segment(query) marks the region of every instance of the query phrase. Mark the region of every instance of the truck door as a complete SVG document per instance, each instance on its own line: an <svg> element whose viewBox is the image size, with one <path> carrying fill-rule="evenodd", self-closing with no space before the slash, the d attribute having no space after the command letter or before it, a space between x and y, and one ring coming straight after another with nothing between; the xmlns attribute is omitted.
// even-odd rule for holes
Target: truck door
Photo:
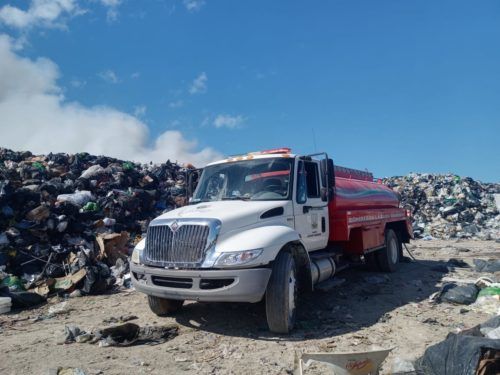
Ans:
<svg viewBox="0 0 500 375"><path fill-rule="evenodd" d="M294 192L294 205L295 229L300 235L308 251L326 248L328 241L328 204L321 199L321 186L320 163L318 160L299 160L296 164L295 176L297 175Z"/></svg>

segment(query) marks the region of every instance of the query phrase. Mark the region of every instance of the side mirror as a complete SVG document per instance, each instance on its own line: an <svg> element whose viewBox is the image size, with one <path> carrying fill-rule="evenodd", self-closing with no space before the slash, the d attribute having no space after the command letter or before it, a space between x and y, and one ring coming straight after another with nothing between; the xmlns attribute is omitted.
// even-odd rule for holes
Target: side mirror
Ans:
<svg viewBox="0 0 500 375"><path fill-rule="evenodd" d="M322 159L320 163L321 170L322 176L322 180L321 199L326 202L333 200L333 195L335 183L335 172L333 160L329 158L327 159Z"/></svg>

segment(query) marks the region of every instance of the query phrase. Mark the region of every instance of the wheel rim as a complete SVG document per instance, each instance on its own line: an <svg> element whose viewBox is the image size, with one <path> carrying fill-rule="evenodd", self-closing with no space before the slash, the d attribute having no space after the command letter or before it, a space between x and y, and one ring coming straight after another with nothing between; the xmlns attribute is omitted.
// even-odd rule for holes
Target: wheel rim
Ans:
<svg viewBox="0 0 500 375"><path fill-rule="evenodd" d="M389 246L388 247L390 259L392 264L396 264L398 259L398 252L396 240L394 238L389 242Z"/></svg>
<svg viewBox="0 0 500 375"><path fill-rule="evenodd" d="M295 273L293 267L290 270L288 281L288 303L289 307L288 311L289 315L289 322L293 321L295 309L295 302L296 286L296 282Z"/></svg>

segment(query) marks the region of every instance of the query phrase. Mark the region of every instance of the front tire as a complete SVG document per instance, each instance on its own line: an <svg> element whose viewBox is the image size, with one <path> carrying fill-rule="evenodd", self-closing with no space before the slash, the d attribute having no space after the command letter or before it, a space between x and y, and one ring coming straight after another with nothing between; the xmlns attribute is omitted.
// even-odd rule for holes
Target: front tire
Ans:
<svg viewBox="0 0 500 375"><path fill-rule="evenodd" d="M395 272L400 259L401 248L401 244L398 237L392 228L386 231L385 242L385 248L378 251L377 255L377 259L380 270L384 272Z"/></svg>
<svg viewBox="0 0 500 375"><path fill-rule="evenodd" d="M269 330L276 333L287 334L293 329L295 322L297 294L298 290L297 286L296 267L294 259L291 253L284 251L278 255L273 265L271 277L268 284L266 292L266 314Z"/></svg>
<svg viewBox="0 0 500 375"><path fill-rule="evenodd" d="M154 296L148 295L148 303L150 308L152 312L159 316L167 316L172 314L178 311L182 306L184 302L183 300L178 300L166 299Z"/></svg>

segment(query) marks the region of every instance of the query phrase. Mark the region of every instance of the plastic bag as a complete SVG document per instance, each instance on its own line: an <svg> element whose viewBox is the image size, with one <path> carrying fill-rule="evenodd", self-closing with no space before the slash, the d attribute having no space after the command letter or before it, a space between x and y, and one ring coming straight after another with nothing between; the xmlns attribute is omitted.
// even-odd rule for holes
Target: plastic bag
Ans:
<svg viewBox="0 0 500 375"><path fill-rule="evenodd" d="M474 259L473 262L475 266L475 270L478 272L491 272L491 273L495 272L500 271L500 260L490 260Z"/></svg>
<svg viewBox="0 0 500 375"><path fill-rule="evenodd" d="M88 201L94 200L94 198L91 192L86 190L81 190L83 191L78 191L72 194L61 194L57 196L57 201L62 202L69 202L76 205L80 206L84 206Z"/></svg>
<svg viewBox="0 0 500 375"><path fill-rule="evenodd" d="M468 305L472 303L476 300L479 290L475 284L458 285L451 283L443 286L442 293L441 291L440 301L443 301L458 304L463 304Z"/></svg>
<svg viewBox="0 0 500 375"><path fill-rule="evenodd" d="M492 374L499 373L492 370L494 368L489 366L487 372L480 372L482 364L484 360L492 356L500 355L500 340L496 340L485 337L482 332L486 329L494 330L500 326L500 317L495 317L482 324L457 334L450 333L444 341L427 348L424 354L420 359L416 361L415 366L418 374L422 373L426 375L457 375Z"/></svg>

